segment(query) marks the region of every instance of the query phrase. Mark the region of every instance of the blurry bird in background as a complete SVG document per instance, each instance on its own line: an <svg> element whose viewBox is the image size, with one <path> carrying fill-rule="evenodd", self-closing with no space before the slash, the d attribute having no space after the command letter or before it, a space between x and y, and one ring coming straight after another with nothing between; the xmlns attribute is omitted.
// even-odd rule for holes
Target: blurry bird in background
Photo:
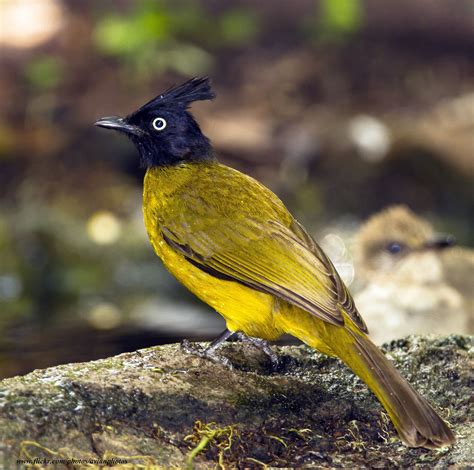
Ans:
<svg viewBox="0 0 474 470"><path fill-rule="evenodd" d="M455 237L436 233L430 224L416 215L405 206L392 206L370 218L356 236L356 277L362 286L355 296L355 300L367 322L371 338L378 344L411 334L425 334L472 333L474 325L474 296L473 292L474 266L474 250L453 247Z"/></svg>

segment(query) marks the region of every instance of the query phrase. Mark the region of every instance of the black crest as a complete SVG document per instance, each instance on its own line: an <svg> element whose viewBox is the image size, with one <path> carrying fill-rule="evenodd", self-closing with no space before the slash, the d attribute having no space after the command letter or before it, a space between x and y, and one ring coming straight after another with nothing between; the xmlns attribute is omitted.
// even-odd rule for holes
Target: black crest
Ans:
<svg viewBox="0 0 474 470"><path fill-rule="evenodd" d="M211 88L209 77L195 77L183 83L170 88L145 104L134 113L135 114L156 110L158 108L176 108L187 109L193 101L197 101L210 100L214 99L216 95Z"/></svg>

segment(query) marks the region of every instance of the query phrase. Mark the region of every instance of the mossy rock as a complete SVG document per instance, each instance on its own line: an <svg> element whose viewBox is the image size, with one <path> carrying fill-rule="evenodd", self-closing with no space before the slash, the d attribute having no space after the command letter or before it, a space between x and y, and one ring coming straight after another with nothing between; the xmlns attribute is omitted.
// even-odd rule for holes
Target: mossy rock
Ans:
<svg viewBox="0 0 474 470"><path fill-rule="evenodd" d="M183 353L178 345L159 346L88 363L63 365L0 381L0 437L6 468L15 466L17 458L76 459L122 459L141 466L213 468L219 463L227 468L296 467L364 467L378 468L419 465L425 468L472 465L473 420L472 403L472 337L450 336L440 338L416 336L390 343L385 350L413 385L432 402L442 416L451 423L458 442L451 448L434 451L407 448L399 440L387 416L373 395L342 363L303 346L279 347L280 370L272 371L267 359L251 346L235 343L224 346L223 352L234 364L234 370Z"/></svg>

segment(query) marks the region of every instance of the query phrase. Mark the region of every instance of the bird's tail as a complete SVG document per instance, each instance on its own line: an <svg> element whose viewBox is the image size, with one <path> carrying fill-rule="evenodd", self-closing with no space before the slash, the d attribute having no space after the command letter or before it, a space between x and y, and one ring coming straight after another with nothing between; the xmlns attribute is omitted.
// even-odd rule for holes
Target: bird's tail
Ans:
<svg viewBox="0 0 474 470"><path fill-rule="evenodd" d="M331 348L337 356L345 362L368 386L377 397L388 413L401 439L410 447L416 447L437 448L453 444L455 440L453 433L445 422L441 419L428 402L411 387L384 355L370 340L367 336L353 331L348 327L343 328L329 325L328 331L336 327L339 331L331 336ZM345 334L341 335L343 329Z"/></svg>

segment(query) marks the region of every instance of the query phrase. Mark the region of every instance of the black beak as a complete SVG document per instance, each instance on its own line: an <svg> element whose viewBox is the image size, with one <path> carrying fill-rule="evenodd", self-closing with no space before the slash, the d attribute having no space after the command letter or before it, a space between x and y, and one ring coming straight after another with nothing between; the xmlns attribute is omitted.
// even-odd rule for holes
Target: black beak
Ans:
<svg viewBox="0 0 474 470"><path fill-rule="evenodd" d="M425 248L438 250L448 248L453 246L456 244L456 240L454 236L447 234L437 234L425 244Z"/></svg>
<svg viewBox="0 0 474 470"><path fill-rule="evenodd" d="M101 127L118 131L130 134L139 135L143 134L139 127L129 124L122 118L118 116L111 116L109 117L105 117L101 118L94 123L95 126Z"/></svg>

